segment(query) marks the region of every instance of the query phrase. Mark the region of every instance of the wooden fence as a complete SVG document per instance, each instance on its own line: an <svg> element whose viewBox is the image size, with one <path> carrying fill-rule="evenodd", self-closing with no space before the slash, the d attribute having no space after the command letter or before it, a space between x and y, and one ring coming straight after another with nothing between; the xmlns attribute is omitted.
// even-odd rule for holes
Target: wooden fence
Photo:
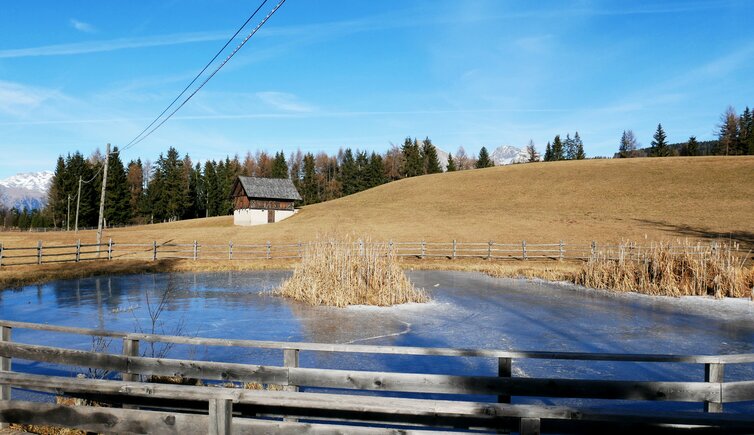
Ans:
<svg viewBox="0 0 754 435"><path fill-rule="evenodd" d="M754 414L724 412L723 404L754 401L754 379L724 381L725 366L754 363L754 354L720 355L678 355L508 351L504 350L407 347L243 340L125 333L0 320L0 418L1 422L62 426L97 432L170 433L237 433L384 434L429 433L428 429L469 430L475 433L496 433L510 429L524 434L555 433L668 433L679 424L701 429L706 433L750 433L754 424ZM498 375L402 373L299 367L301 352L415 357L486 358L495 361ZM527 360L571 361L582 365L600 361L651 364L656 376L675 372L694 373L690 366L703 366L705 378L690 382L655 380L616 380L610 372L599 378L515 377L511 367ZM139 351L141 342L280 351L280 365L261 365L144 357ZM648 411L646 406L604 410L594 407L551 406L511 403L518 396L633 401L695 402L707 412L681 411ZM99 337L122 341L122 353L94 352L11 341L11 330L31 330ZM37 371L42 363L119 372L122 380L38 375L12 370L11 359L30 361ZM93 400L98 406L71 406L15 400L11 396L11 387ZM224 383L224 385L204 386L142 382L152 376L168 376ZM280 391L239 388L238 384L248 382L281 386ZM386 397L381 392L412 393L412 397ZM428 392L443 399L425 397Z"/></svg>
<svg viewBox="0 0 754 435"><path fill-rule="evenodd" d="M224 244L201 244L196 241L184 244L153 241L152 243L117 243L110 239L106 244L82 244L80 240L70 245L43 245L42 241L31 247L6 246L0 241L0 267L4 266L121 259L159 260L164 259L218 260L289 259L301 258L306 244L301 242L274 244L270 242L255 244L229 242ZM378 242L400 257L457 259L464 258L474 258L492 260L586 260L598 253L629 258L638 258L639 253L649 248L645 246L598 244L595 240L589 244L543 243L529 243L525 240L518 243L476 242L465 242L454 240L449 242ZM687 254L697 255L701 253L695 246L679 245L671 248L671 252L678 255ZM732 255L748 259L750 252L731 250ZM713 241L710 245L714 250L718 245Z"/></svg>

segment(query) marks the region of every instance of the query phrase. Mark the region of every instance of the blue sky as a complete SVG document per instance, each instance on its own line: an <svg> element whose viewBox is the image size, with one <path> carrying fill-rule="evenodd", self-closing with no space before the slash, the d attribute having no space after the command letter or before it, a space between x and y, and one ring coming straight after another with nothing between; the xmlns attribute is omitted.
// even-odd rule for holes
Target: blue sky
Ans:
<svg viewBox="0 0 754 435"><path fill-rule="evenodd" d="M695 135L701 140L712 138L721 113L731 104L739 111L754 104L754 1L535 1L288 0L273 18L189 104L148 139L124 153L124 161L138 156L151 160L171 145L199 160L220 158L249 150L335 152L340 146L382 151L407 136L430 137L438 147L452 152L462 145L469 153L506 144L522 147L532 138L540 150L556 134L579 131L588 155L613 155L623 129L633 129L641 143L647 146L659 121L673 143ZM0 179L18 172L51 169L58 154L79 150L87 154L108 142L122 146L142 130L177 94L256 7L258 2L191 0L153 2L43 1L5 2L0 25Z"/></svg>

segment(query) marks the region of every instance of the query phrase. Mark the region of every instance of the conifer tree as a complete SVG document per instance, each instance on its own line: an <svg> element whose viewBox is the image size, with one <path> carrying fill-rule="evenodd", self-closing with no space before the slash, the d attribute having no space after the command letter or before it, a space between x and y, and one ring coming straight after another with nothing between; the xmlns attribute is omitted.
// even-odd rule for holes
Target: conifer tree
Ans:
<svg viewBox="0 0 754 435"><path fill-rule="evenodd" d="M453 158L451 153L448 154L448 159L447 163L446 172L453 172L457 170L456 164Z"/></svg>
<svg viewBox="0 0 754 435"><path fill-rule="evenodd" d="M567 133L566 139L563 143L564 155L564 159L571 160L576 160L576 144L574 140L569 136L571 135Z"/></svg>
<svg viewBox="0 0 754 435"><path fill-rule="evenodd" d="M436 149L429 138L427 137L422 141L421 156L423 164L424 173L427 174L439 173L443 171L442 170L438 157Z"/></svg>
<svg viewBox="0 0 754 435"><path fill-rule="evenodd" d="M632 130L624 130L620 141L619 152L619 157L626 158L635 157L637 147L638 147L636 139L634 134Z"/></svg>
<svg viewBox="0 0 754 435"><path fill-rule="evenodd" d="M283 151L276 153L272 165L271 178L280 178L284 179L289 177L289 172L287 163Z"/></svg>
<svg viewBox="0 0 754 435"><path fill-rule="evenodd" d="M667 138L661 124L658 124L657 130L653 136L653 141L651 142L650 157L665 157L670 155L670 150L667 143Z"/></svg>
<svg viewBox="0 0 754 435"><path fill-rule="evenodd" d="M144 208L143 198L144 186L144 179L142 163L140 159L129 161L127 171L127 181L129 193L129 205L134 212L135 213L142 213Z"/></svg>
<svg viewBox="0 0 754 435"><path fill-rule="evenodd" d="M385 175L385 169L384 162L382 156L374 152L372 152L369 159L368 178L369 181L368 186L369 188L378 186L387 182L387 179Z"/></svg>
<svg viewBox="0 0 754 435"><path fill-rule="evenodd" d="M357 187L358 168L351 149L346 147L341 160L339 170L339 178L342 188L342 193L345 195L349 195L358 192Z"/></svg>
<svg viewBox="0 0 754 435"><path fill-rule="evenodd" d="M304 204L312 204L318 202L317 193L317 187L314 157L311 153L304 154L303 163L303 175L301 187L301 194Z"/></svg>
<svg viewBox="0 0 754 435"><path fill-rule="evenodd" d="M475 166L477 169L481 168L485 168L494 166L494 163L490 159L487 149L483 146L480 150L478 158Z"/></svg>
<svg viewBox="0 0 754 435"><path fill-rule="evenodd" d="M561 141L560 135L556 135L553 141L552 146L551 152L552 160L554 161L565 160L565 155L563 145Z"/></svg>
<svg viewBox="0 0 754 435"><path fill-rule="evenodd" d="M683 155L688 156L695 156L699 155L699 145L697 140L695 136L690 136L687 142L683 148Z"/></svg>
<svg viewBox="0 0 754 435"><path fill-rule="evenodd" d="M583 143L580 137L578 132L575 132L575 135L573 139L576 149L575 155L575 159L580 160L585 159L586 155L584 150Z"/></svg>
<svg viewBox="0 0 754 435"><path fill-rule="evenodd" d="M129 223L133 215L133 210L130 203L130 192L125 169L122 162L118 151L118 147L115 147L109 159L107 187L105 199L105 203L104 216L108 225L123 225Z"/></svg>
<svg viewBox="0 0 754 435"><path fill-rule="evenodd" d="M721 124L719 125L718 138L718 144L715 151L716 155L732 155L737 153L740 148L739 143L738 117L733 107L729 107L721 117Z"/></svg>
<svg viewBox="0 0 754 435"><path fill-rule="evenodd" d="M526 148L527 158L527 162L538 162L540 159L539 153L537 151L534 143L533 140L530 140Z"/></svg>
<svg viewBox="0 0 754 435"><path fill-rule="evenodd" d="M547 142L544 158L544 161L552 161L553 159L552 149L551 146L550 142Z"/></svg>
<svg viewBox="0 0 754 435"><path fill-rule="evenodd" d="M739 120L739 138L740 154L754 154L754 115L747 105Z"/></svg>
<svg viewBox="0 0 754 435"><path fill-rule="evenodd" d="M413 140L407 136L402 147L403 161L401 173L402 177L411 177L421 175L424 173L423 167L423 163L418 143L416 139Z"/></svg>
<svg viewBox="0 0 754 435"><path fill-rule="evenodd" d="M54 226L60 225L62 229L66 223L68 208L68 196L74 197L72 193L65 191L65 180L66 172L65 161L62 155L57 158L56 167L48 191L48 205L53 211L53 222Z"/></svg>
<svg viewBox="0 0 754 435"><path fill-rule="evenodd" d="M205 194L205 207L206 217L215 216L219 215L220 188L219 190L216 162L212 160L206 160L204 166L203 175Z"/></svg>

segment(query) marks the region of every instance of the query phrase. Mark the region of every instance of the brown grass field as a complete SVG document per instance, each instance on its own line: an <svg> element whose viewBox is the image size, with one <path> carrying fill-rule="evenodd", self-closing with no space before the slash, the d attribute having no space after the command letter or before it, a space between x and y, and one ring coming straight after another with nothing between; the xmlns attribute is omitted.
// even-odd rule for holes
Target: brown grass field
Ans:
<svg viewBox="0 0 754 435"><path fill-rule="evenodd" d="M478 241L552 243L562 239L567 243L598 242L619 242L623 240L659 240L723 238L740 242L746 250L754 246L754 156L733 157L653 158L571 161L526 164L430 175L401 180L333 201L304 207L296 216L275 224L252 227L235 227L230 216L105 230L104 237L122 243L191 243L194 239L201 243L250 243L311 241L320 233L347 232L369 235L375 240L426 241ZM35 246L38 240L53 244L68 244L79 238L85 243L94 243L96 231L81 231L78 236L72 232L28 233L0 232L0 240L7 246Z"/></svg>
<svg viewBox="0 0 754 435"><path fill-rule="evenodd" d="M562 239L568 244L598 242L722 239L739 243L744 251L754 250L754 156L713 157L568 161L517 165L416 177L395 182L330 202L303 207L299 214L283 222L255 227L235 227L230 216L105 230L104 240L110 237L117 243L190 243L195 239L200 243L284 243L314 240L318 234L355 233L366 235L374 240L415 241L478 241L552 243ZM121 260L108 265L19 266L0 269L0 286L44 281L60 277L74 277L94 274L163 271L292 268L293 262L280 260L240 261L189 261L169 260L153 262ZM486 271L502 276L523 276L547 278L564 278L573 272L574 265L530 262L495 266L481 260L429 261L406 262L406 267L437 268ZM95 242L95 231L82 231L77 235L73 232L0 232L0 240L6 247L33 246L41 239L46 245Z"/></svg>

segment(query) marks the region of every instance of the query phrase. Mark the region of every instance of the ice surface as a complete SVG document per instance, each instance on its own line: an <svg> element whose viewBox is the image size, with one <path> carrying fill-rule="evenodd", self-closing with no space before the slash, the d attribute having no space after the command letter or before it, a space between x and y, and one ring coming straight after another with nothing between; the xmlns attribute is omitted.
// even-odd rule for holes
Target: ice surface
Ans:
<svg viewBox="0 0 754 435"><path fill-rule="evenodd" d="M682 354L754 353L754 303L743 299L676 298L656 297L591 290L563 283L492 278L478 273L431 271L413 271L408 274L416 286L426 288L434 300L427 304L409 304L386 308L358 306L346 308L313 307L269 295L268 291L290 274L286 272L241 272L164 274L91 278L56 282L0 292L0 319L16 320L125 331L149 329L146 294L153 305L168 285L178 290L158 322L157 333L175 334L176 325L183 324L181 334L198 336L289 341L528 350ZM483 358L378 356L302 352L301 366L436 373L495 375L497 362ZM703 367L698 365L639 364L600 362L589 364L563 361L515 360L514 373L519 376L590 377L610 379L703 380ZM169 356L260 364L281 364L282 356L280 351L231 348L176 346ZM90 349L93 343L87 337L17 330L13 340ZM754 364L726 366L725 380L754 380ZM70 368L18 362L13 366L31 372L70 374ZM515 398L516 402L591 404L595 401L561 401ZM700 406L654 403L643 406L696 409ZM726 409L754 412L753 405L726 405ZM120 352L120 343L114 342L111 351ZM624 403L610 402L610 406L628 406Z"/></svg>

